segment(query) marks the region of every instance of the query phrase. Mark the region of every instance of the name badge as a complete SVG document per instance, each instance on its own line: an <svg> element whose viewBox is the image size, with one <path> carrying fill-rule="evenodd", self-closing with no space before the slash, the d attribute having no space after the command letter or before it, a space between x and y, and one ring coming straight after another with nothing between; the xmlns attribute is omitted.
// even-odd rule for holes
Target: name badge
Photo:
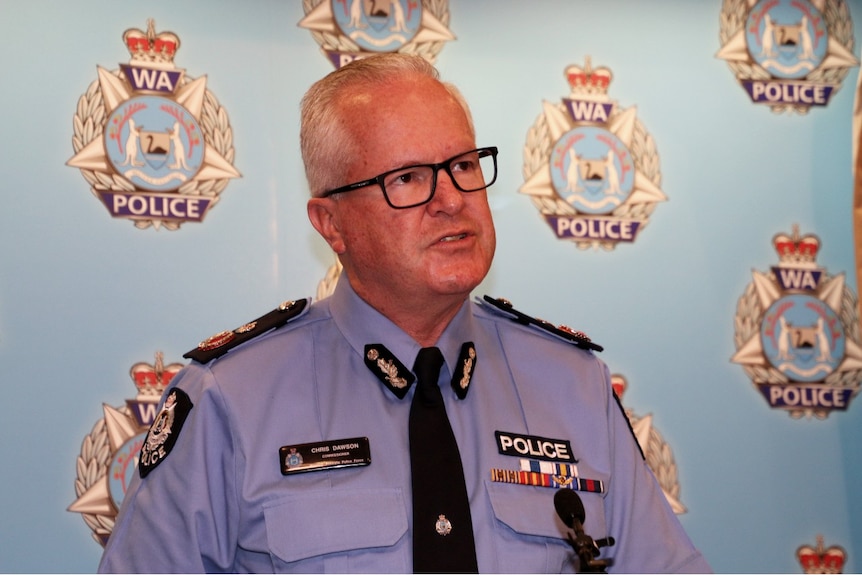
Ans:
<svg viewBox="0 0 862 575"><path fill-rule="evenodd" d="M367 437L360 437L329 441L283 446L279 448L280 467L282 475L306 472L349 467L366 466L371 463L369 442Z"/></svg>
<svg viewBox="0 0 862 575"><path fill-rule="evenodd" d="M516 434L507 432L495 431L499 453L510 456L525 457L547 461L566 463L577 463L577 459L573 455L570 440L554 439L537 436Z"/></svg>

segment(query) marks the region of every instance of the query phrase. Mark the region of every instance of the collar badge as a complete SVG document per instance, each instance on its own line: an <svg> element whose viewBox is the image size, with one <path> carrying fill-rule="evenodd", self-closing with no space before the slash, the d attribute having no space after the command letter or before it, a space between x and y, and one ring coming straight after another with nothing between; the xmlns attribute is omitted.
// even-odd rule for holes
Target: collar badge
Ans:
<svg viewBox="0 0 862 575"><path fill-rule="evenodd" d="M365 346L364 360L366 365L389 390L400 399L404 398L415 378L411 372L382 344L370 344Z"/></svg>
<svg viewBox="0 0 862 575"><path fill-rule="evenodd" d="M477 356L473 342L465 342L462 346L455 372L452 379L452 387L458 398L462 400L466 397L475 367Z"/></svg>

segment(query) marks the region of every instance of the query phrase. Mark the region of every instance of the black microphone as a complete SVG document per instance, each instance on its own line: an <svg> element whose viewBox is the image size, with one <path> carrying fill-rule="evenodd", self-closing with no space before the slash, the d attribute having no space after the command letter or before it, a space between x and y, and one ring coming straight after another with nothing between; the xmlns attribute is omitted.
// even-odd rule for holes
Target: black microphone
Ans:
<svg viewBox="0 0 862 575"><path fill-rule="evenodd" d="M554 504L557 514L566 526L577 531L582 530L582 525L585 520L585 510L582 501L575 491L568 489L558 489L554 497Z"/></svg>
<svg viewBox="0 0 862 575"><path fill-rule="evenodd" d="M554 497L554 504L556 512L564 524L575 532L575 538L571 533L567 533L568 541L578 555L580 562L580 573L605 573L604 568L611 563L610 559L599 560L595 559L599 554L599 547L614 545L615 540L611 537L595 541L584 532L583 525L586 515L582 501L575 491L563 488L558 489Z"/></svg>

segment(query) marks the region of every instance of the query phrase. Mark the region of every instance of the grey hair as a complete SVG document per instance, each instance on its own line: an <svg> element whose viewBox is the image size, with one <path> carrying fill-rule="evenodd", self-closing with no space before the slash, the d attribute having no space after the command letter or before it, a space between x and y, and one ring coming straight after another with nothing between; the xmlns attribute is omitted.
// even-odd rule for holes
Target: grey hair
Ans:
<svg viewBox="0 0 862 575"><path fill-rule="evenodd" d="M430 78L441 83L463 108L472 134L474 130L472 118L468 104L458 89L452 84L440 81L439 74L435 67L422 57L396 53L384 53L357 60L329 74L312 85L301 100L300 146L311 197L319 197L328 190L347 184L344 180L344 173L351 157L357 155L361 144L346 129L339 102L342 96L357 88L373 84L380 84L407 76L418 76Z"/></svg>

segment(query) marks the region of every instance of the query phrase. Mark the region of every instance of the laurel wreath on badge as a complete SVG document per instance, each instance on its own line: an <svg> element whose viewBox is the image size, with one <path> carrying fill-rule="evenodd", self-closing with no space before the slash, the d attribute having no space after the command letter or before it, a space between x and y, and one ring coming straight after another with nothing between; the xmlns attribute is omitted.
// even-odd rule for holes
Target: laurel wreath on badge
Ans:
<svg viewBox="0 0 862 575"><path fill-rule="evenodd" d="M847 4L833 0L825 0L822 12L830 36L852 52L854 41L852 22ZM723 46L745 27L750 6L748 0L724 0L720 17L720 40ZM738 80L768 80L772 77L766 70L749 62L739 61L726 61ZM825 68L821 67L810 74L805 80L817 83L827 83L839 86L849 72L847 67ZM808 112L808 107L803 105L775 104L772 109L777 113L788 111L804 114Z"/></svg>
<svg viewBox="0 0 862 575"><path fill-rule="evenodd" d="M541 113L528 131L524 151L523 177L526 182L543 166L547 168L548 159L555 143L551 139L545 114ZM659 158L654 140L637 117L634 121L634 128L630 151L637 171L647 178L658 188L661 183L661 175L659 165ZM648 226L648 218L654 210L657 202L625 202L612 212L613 216L624 219L643 220L642 228ZM531 200L541 213L562 216L573 216L580 213L556 194L551 198L531 195ZM579 249L600 248L608 250L614 249L616 242L597 240L576 240L575 243ZM615 109L608 119L610 124L623 110ZM563 114L567 113L564 104L556 104L557 109Z"/></svg>
<svg viewBox="0 0 862 575"><path fill-rule="evenodd" d="M324 51L347 52L358 52L362 51L358 45L348 37L342 34L316 30L310 30L312 36ZM444 45L444 41L434 41L418 42L410 41L396 50L400 53L418 55L433 63ZM448 7L448 0L422 0L422 7L438 19L444 26L448 27L450 15ZM304 13L307 14L323 2L328 2L332 0L303 0Z"/></svg>
<svg viewBox="0 0 862 575"><path fill-rule="evenodd" d="M735 324L734 342L738 350L759 333L764 311L754 283L747 284L744 294L738 300ZM860 341L858 330L847 326L858 326L858 316L857 298L851 290L845 285L842 292L841 309L838 314L845 329L845 336L859 345ZM769 384L788 384L789 380L786 375L771 365L742 364L743 369L755 385L762 383ZM846 388L856 388L862 376L862 369L836 369L825 378L823 383L830 386ZM824 271L821 282L827 285L835 276L830 275ZM800 410L791 412L792 417L800 417L807 412ZM763 275L775 281L775 275L771 271ZM820 418L826 415L816 411L812 414Z"/></svg>
<svg viewBox="0 0 862 575"><path fill-rule="evenodd" d="M99 79L92 82L85 93L79 99L73 121L73 148L76 155L92 141L103 136L107 119L104 102ZM200 123L205 141L232 165L234 159L233 136L227 113L210 90L205 90ZM91 186L91 191L98 199L100 191L136 192L135 186L125 178L117 173L112 175L83 168L79 168L82 175ZM199 181L192 179L177 190L179 194L203 196L211 199L213 206L218 202L220 193L224 190L229 182L227 178ZM169 230L177 230L182 222L140 219L133 222L138 229L162 226ZM121 80L125 78L119 69L110 72ZM195 79L184 75L181 86Z"/></svg>
<svg viewBox="0 0 862 575"><path fill-rule="evenodd" d="M653 472L667 500L675 514L683 514L687 512L687 508L680 502L680 487L675 459L670 447L654 426L650 426L648 441L642 447L648 465ZM635 414L630 408L625 411L633 428L637 429L642 419Z"/></svg>
<svg viewBox="0 0 862 575"><path fill-rule="evenodd" d="M98 482L104 480L113 459L104 418L97 421L92 430L83 440L80 453L76 461L77 475L74 485L76 497L80 498ZM91 530L94 540L101 545L106 540L113 530L116 513L107 515L81 512L84 521ZM131 411L124 407L117 410L127 416L132 417Z"/></svg>

